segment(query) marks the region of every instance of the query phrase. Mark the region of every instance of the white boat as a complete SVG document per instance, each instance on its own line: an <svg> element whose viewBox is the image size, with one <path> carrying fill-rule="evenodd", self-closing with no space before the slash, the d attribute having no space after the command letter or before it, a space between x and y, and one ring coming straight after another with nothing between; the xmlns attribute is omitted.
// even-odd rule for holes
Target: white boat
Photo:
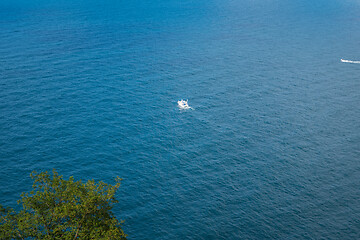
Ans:
<svg viewBox="0 0 360 240"><path fill-rule="evenodd" d="M191 109L191 108L188 104L188 100L184 100L182 99L177 102L178 103L178 107L181 109Z"/></svg>
<svg viewBox="0 0 360 240"><path fill-rule="evenodd" d="M341 62L348 63L360 63L360 61L356 61L348 60L341 59Z"/></svg>

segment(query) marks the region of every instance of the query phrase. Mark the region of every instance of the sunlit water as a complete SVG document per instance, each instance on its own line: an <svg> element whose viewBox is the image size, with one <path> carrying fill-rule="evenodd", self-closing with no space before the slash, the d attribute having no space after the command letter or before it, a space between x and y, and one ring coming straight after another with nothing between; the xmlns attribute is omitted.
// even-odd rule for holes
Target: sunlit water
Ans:
<svg viewBox="0 0 360 240"><path fill-rule="evenodd" d="M54 0L1 0L0 9L0 204L14 206L21 192L31 190L30 171L55 169L66 177L73 175L78 179L95 179L110 182L118 175L124 179L118 197L120 202L115 209L116 216L125 220L125 232L133 239L360 239L360 65L343 63L340 59L360 60L360 2L356 0L282 1L236 0L155 0L151 1L129 0L86 1ZM180 111L177 105L178 99L189 99L192 111Z"/></svg>

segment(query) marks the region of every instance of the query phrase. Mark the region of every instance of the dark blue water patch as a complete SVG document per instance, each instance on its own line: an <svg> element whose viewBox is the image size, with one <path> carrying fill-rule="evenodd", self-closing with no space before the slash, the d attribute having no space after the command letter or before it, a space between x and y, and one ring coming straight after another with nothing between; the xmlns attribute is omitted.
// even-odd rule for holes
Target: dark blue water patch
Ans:
<svg viewBox="0 0 360 240"><path fill-rule="evenodd" d="M115 209L116 216L125 220L125 231L131 239L290 239L355 239L360 237L359 174L360 111L358 107L360 101L359 64L340 63L340 59L360 60L358 43L360 39L359 4L355 1L216 1L87 1L5 1L0 2L0 165L0 204L14 206L22 191L31 190L30 171L55 169L66 177L73 175L78 179L93 179L111 182L117 175L124 179L118 196L120 203ZM178 99L188 99L193 110L181 111L176 107Z"/></svg>

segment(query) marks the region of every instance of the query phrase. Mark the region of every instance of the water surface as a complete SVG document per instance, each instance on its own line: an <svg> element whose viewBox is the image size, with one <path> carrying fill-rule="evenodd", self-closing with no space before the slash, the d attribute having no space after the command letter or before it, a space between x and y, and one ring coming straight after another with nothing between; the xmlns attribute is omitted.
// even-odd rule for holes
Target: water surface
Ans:
<svg viewBox="0 0 360 240"><path fill-rule="evenodd" d="M282 1L236 0L156 0L150 1L130 0L87 1L1 0L0 8L0 204L14 206L21 192L31 190L30 171L55 169L66 177L112 181L116 175L124 179L118 198L120 202L114 211L118 217L125 220L125 232L133 239L360 239L360 119L360 64L341 63L340 59L360 60L360 2L356 0ZM178 111L177 100L186 98L195 110Z"/></svg>

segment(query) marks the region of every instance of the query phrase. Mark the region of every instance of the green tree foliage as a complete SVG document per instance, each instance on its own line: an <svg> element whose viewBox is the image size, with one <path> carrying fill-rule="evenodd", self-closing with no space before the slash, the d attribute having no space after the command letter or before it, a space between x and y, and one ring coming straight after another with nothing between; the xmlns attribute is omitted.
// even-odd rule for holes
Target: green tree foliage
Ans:
<svg viewBox="0 0 360 240"><path fill-rule="evenodd" d="M101 182L97 182L90 180L85 183L81 181L74 181L73 176L66 180L54 170L52 174L46 172L38 173L34 172L30 175L34 179L33 190L29 193L23 193L18 203L22 205L22 210L16 212L12 209L4 207L0 205L0 239L45 239L43 240L58 239L126 239L126 236L121 228L121 223L114 216L111 210L114 204L118 202L115 198L115 194L120 185L121 178L116 178L116 184L112 185Z"/></svg>

